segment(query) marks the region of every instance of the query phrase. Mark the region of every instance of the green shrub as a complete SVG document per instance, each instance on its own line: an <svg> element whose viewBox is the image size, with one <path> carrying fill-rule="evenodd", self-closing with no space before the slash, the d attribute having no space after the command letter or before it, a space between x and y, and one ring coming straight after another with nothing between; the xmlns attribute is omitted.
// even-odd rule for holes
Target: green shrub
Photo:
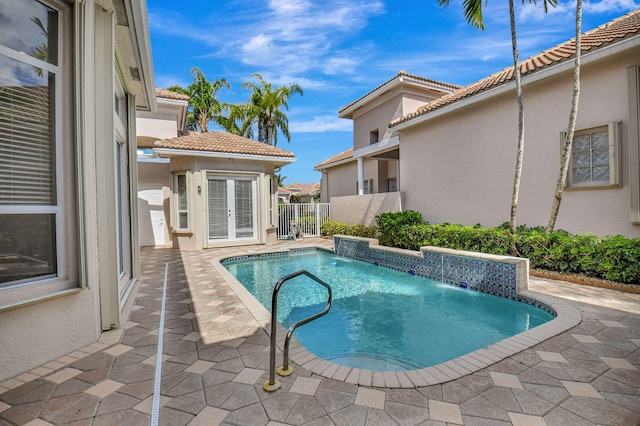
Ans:
<svg viewBox="0 0 640 426"><path fill-rule="evenodd" d="M587 234L574 235L559 229L546 236L544 227L531 227L519 226L515 239L517 256L529 258L531 268L542 269L564 273L573 273L625 283L640 283L640 238L631 239L620 236L599 237ZM379 242L383 245L413 250L417 250L423 246L433 246L495 254L506 255L510 253L511 236L508 224L493 228L484 228L479 225L471 226L423 223L419 213L411 212L402 212L407 214L387 213L377 216Z"/></svg>
<svg viewBox="0 0 640 426"><path fill-rule="evenodd" d="M338 234L369 238L376 238L377 230L376 226L369 227L362 225L350 225L332 221L326 221L321 226L321 235L326 236L330 236Z"/></svg>
<svg viewBox="0 0 640 426"><path fill-rule="evenodd" d="M530 259L531 268L567 273L578 274L625 283L640 284L640 238L630 239L619 235L615 236L599 237L587 234L573 235L561 229L546 235L544 227L531 227L519 226L515 239L518 256ZM376 217L378 226L368 227L360 225L348 225L333 221L324 222L321 227L321 235L330 235L339 234L379 239L381 245L416 250L423 246L433 246L495 254L505 255L510 253L511 236L508 225L494 228L484 228L479 225L471 226L423 223L420 213L409 211L400 213L384 213Z"/></svg>
<svg viewBox="0 0 640 426"><path fill-rule="evenodd" d="M405 237L404 232L405 227L418 225L423 223L422 215L418 212L407 210L407 211L391 213L383 213L376 216L376 221L379 233L379 238L382 245L392 246L404 248L411 248L405 245L409 243L409 241L401 241Z"/></svg>

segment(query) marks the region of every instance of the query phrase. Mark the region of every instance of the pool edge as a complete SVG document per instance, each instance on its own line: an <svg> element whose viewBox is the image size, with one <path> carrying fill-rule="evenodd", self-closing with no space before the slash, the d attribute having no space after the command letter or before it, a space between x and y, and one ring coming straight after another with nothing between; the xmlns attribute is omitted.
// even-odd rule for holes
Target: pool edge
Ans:
<svg viewBox="0 0 640 426"><path fill-rule="evenodd" d="M531 329L454 359L432 366L416 370L400 371L374 371L340 365L316 356L310 352L293 337L291 341L289 357L291 361L301 368L319 376L362 386L388 388L405 388L409 389L446 383L474 373L530 348L578 325L582 319L580 312L570 303L562 299L528 290L522 290L519 294L548 305L556 312L556 316L548 322ZM224 266L221 261L235 256L224 255L212 258L211 263L265 332L269 336L271 314ZM282 350L286 330L279 322L277 326L277 349ZM288 253L292 249L269 249L265 249L251 254L252 256L273 253ZM332 252L324 247L310 245L304 249L315 249Z"/></svg>

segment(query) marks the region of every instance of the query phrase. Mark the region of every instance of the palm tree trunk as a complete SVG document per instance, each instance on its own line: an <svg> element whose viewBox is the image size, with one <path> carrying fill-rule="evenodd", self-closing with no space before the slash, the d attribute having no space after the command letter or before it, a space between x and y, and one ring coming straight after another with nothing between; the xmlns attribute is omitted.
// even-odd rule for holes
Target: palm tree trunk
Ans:
<svg viewBox="0 0 640 426"><path fill-rule="evenodd" d="M516 232L516 220L518 204L519 192L522 170L524 146L524 113L521 74L518 62L518 50L517 43L514 4L513 0L509 0L510 21L512 42L514 69L516 85L518 106L518 139L517 154L514 178L510 220L511 242L511 255L517 255L515 242Z"/></svg>
<svg viewBox="0 0 640 426"><path fill-rule="evenodd" d="M548 234L554 230L566 182L576 122L580 90L580 74L581 52L581 32L582 10L582 0L577 0L576 7L576 26L575 49L574 75L573 78L573 92L571 104L571 108L567 132L563 143L561 167L557 183L550 217L546 232Z"/></svg>

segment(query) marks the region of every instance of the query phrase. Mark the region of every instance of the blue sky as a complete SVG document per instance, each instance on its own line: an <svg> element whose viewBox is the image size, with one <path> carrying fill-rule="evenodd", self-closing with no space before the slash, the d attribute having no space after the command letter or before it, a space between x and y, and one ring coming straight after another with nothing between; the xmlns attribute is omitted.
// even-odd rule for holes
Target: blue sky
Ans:
<svg viewBox="0 0 640 426"><path fill-rule="evenodd" d="M357 0L227 0L204 1L147 0L156 86L163 88L176 84L186 87L192 82L191 67L198 66L209 79L226 78L233 88L219 91L219 99L224 102L245 102L250 94L240 86L256 72L275 85L298 83L304 91L304 96L295 95L290 99L288 112L291 143L280 135L278 146L296 153L297 161L282 170L286 183L320 181L320 173L313 170L314 165L352 146L352 121L337 118L337 111L402 71L443 82L464 85L472 83L512 64L511 42L507 1L491 0L484 7L485 31L477 30L465 23L459 1L452 0L448 8L439 7L437 1ZM537 6L516 1L516 18L520 60L574 37L575 29L575 3L562 1L545 16L540 0ZM602 0L584 3L583 30L588 30L639 7L638 0Z"/></svg>

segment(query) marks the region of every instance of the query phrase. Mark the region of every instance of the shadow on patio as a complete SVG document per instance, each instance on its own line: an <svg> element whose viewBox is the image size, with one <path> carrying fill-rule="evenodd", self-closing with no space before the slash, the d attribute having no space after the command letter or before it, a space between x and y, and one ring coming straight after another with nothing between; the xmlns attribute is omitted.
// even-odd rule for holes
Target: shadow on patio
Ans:
<svg viewBox="0 0 640 426"><path fill-rule="evenodd" d="M100 342L0 384L0 424L147 425L153 418L166 425L299 425L513 424L518 425L632 425L640 423L640 296L534 278L529 289L564 298L581 312L583 321L572 329L477 372L448 383L412 389L371 388L317 376L296 365L294 375L281 379L281 390L266 394L261 388L268 375L269 337L210 262L217 256L314 245L331 246L330 240L282 241L276 246L256 246L194 251L163 249L144 249L142 253L143 279L136 289L128 320L121 329L105 333ZM156 366L165 272L167 266L167 284L161 369ZM162 378L156 416L152 415L155 375L160 370Z"/></svg>

